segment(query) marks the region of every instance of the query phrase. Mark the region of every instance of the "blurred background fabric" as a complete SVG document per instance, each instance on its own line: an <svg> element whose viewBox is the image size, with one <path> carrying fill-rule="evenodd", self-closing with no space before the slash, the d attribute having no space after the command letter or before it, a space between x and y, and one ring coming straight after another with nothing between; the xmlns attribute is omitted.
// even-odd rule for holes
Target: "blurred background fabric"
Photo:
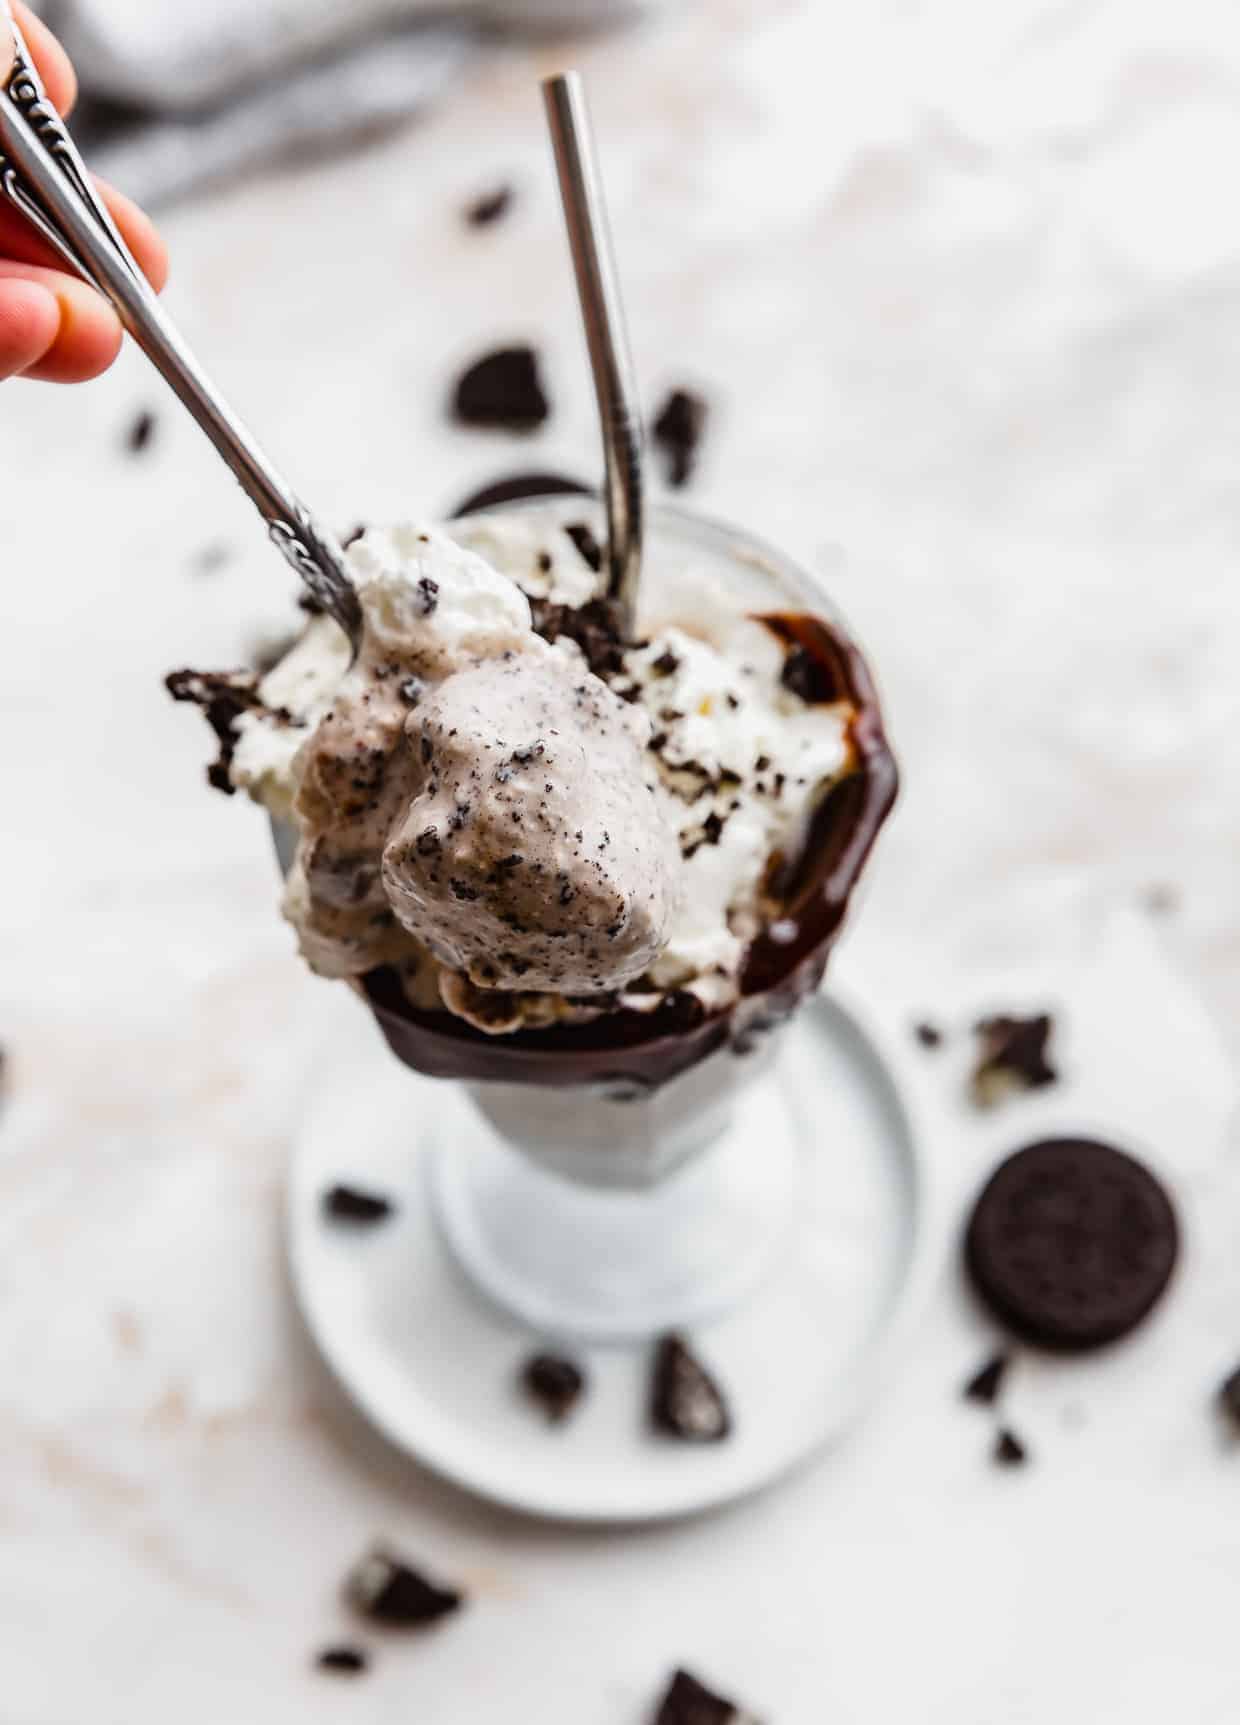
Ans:
<svg viewBox="0 0 1240 1725"><path fill-rule="evenodd" d="M46 0L35 8L56 29L77 64L84 100L75 130L99 171L151 206L164 206L202 186L274 162L367 136L415 114L436 98L475 55L508 36L614 24L659 4L659 0Z"/></svg>

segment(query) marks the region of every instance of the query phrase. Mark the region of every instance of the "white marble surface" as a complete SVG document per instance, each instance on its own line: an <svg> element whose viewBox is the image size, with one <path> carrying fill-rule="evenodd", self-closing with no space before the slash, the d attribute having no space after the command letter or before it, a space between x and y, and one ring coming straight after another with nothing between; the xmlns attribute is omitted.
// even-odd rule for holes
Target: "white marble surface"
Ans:
<svg viewBox="0 0 1240 1725"><path fill-rule="evenodd" d="M1172 1171L1190 1224L1188 1272L1158 1325L1105 1362L1022 1371L1010 1411L1037 1454L1022 1476L989 1468L987 1420L954 1399L986 1336L946 1273L908 1369L853 1439L809 1474L728 1514L623 1538L539 1528L470 1503L387 1453L352 1422L310 1359L285 1295L277 1217L282 1169L307 1076L348 999L304 977L272 912L273 875L258 814L205 792L202 732L160 689L170 665L229 661L286 615L287 583L198 434L167 411L142 462L121 450L131 412L162 397L136 357L80 393L6 387L0 412L0 768L8 812L0 858L0 1037L12 1051L12 1097L0 1125L0 1711L16 1725L249 1719L637 1725L668 1665L685 1659L781 1724L1231 1721L1240 1707L1233 1610L1240 1574L1236 1465L1208 1416L1211 1387L1240 1354L1240 1180L1225 1136L1240 997L1237 542L1240 538L1240 217L1229 170L1240 146L1240 38L1230 6L1129 0L829 8L808 0L699 0L642 34L574 52L592 80L639 363L650 390L697 379L718 405L696 501L747 522L823 567L878 664L907 778L846 963L886 998L967 1019L975 1004L1052 988L1069 1004L1069 1069L1091 1085L1087 1112L1139 1135ZM550 52L493 59L436 118L357 157L243 187L172 219L175 311L309 497L338 522L442 505L501 468L593 462L592 418L534 83ZM347 1561L379 1530L474 1589L471 1612L428 1641L387 1649L373 1674L350 1688L308 1673L309 1651L341 1627L334 1586ZM544 340L557 416L529 447L444 429L440 402L456 364L502 334ZM1045 1117L1022 1107L946 1135L945 1194L960 1198L990 1158ZM456 219L468 194L512 172L523 194L509 225L477 235ZM1124 916L1154 882L1175 882L1183 908L1156 923ZM236 552L223 571L195 575L194 558L212 540ZM1071 1080L1046 1119L1086 1106Z"/></svg>

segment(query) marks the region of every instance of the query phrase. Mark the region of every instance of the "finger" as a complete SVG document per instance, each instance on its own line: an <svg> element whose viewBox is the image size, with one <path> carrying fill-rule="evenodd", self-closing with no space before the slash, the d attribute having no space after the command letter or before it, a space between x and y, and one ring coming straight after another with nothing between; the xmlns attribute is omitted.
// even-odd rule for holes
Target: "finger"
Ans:
<svg viewBox="0 0 1240 1725"><path fill-rule="evenodd" d="M22 373L41 360L56 340L61 322L60 308L54 295L41 284L24 279L0 280L0 380L6 380Z"/></svg>
<svg viewBox="0 0 1240 1725"><path fill-rule="evenodd" d="M0 292L11 291L10 284L32 283L54 297L58 313L58 323L51 342L42 353L24 367L21 375L52 382L83 382L98 375L110 365L119 351L123 332L114 311L86 284L55 270L27 266L0 260Z"/></svg>
<svg viewBox="0 0 1240 1725"><path fill-rule="evenodd" d="M76 76L71 61L55 36L20 0L14 0L13 9L14 15L53 105L61 116L68 116L76 102L78 88Z"/></svg>
<svg viewBox="0 0 1240 1725"><path fill-rule="evenodd" d="M106 202L135 258L154 288L159 291L166 281L168 270L167 253L161 238L148 217L128 199L103 182L98 182ZM62 268L60 257L16 211L7 206L0 206L0 256L24 263L51 268Z"/></svg>
<svg viewBox="0 0 1240 1725"><path fill-rule="evenodd" d="M168 277L169 265L166 247L155 225L142 209L108 183L96 177L96 183L121 232L140 267L156 292L162 291Z"/></svg>

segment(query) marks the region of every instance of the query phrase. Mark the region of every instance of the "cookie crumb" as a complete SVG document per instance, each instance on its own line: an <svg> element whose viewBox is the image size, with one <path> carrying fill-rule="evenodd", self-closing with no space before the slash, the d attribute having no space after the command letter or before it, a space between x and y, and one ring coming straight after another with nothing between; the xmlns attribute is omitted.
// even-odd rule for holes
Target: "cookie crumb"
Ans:
<svg viewBox="0 0 1240 1725"><path fill-rule="evenodd" d="M997 1435L993 1451L993 1459L997 1465L1005 1467L1023 1466L1029 1460L1029 1454L1026 1446L1009 1428L1001 1428Z"/></svg>
<svg viewBox="0 0 1240 1725"><path fill-rule="evenodd" d="M1240 1433L1240 1367L1236 1367L1224 1380L1218 1389L1216 1398L1220 1410ZM0 1077L2 1077L2 1068L0 1068Z"/></svg>
<svg viewBox="0 0 1240 1725"><path fill-rule="evenodd" d="M708 414L707 403L699 394L686 389L678 388L671 391L652 425L652 438L664 454L667 482L674 488L682 488L692 475Z"/></svg>
<svg viewBox="0 0 1240 1725"><path fill-rule="evenodd" d="M135 417L131 423L126 436L126 446L129 452L134 455L142 453L151 445L157 426L155 414L149 410L142 410Z"/></svg>
<svg viewBox="0 0 1240 1725"><path fill-rule="evenodd" d="M521 1370L520 1381L527 1395L541 1406L549 1423L556 1424L563 1422L573 1410L585 1390L586 1378L581 1368L572 1360L548 1353L540 1353L529 1358Z"/></svg>
<svg viewBox="0 0 1240 1725"><path fill-rule="evenodd" d="M489 226L498 222L507 214L513 203L515 194L512 185L502 184L470 201L462 212L466 225L476 228Z"/></svg>
<svg viewBox="0 0 1240 1725"><path fill-rule="evenodd" d="M322 1209L325 1216L334 1221L371 1225L386 1219L393 1213L395 1207L389 1198L341 1183L333 1186L322 1195Z"/></svg>
<svg viewBox="0 0 1240 1725"><path fill-rule="evenodd" d="M598 598L576 607L558 604L535 597L530 602L533 625L537 633L550 643L564 637L575 642L591 670L604 680L622 670L624 649L618 616L611 600Z"/></svg>
<svg viewBox="0 0 1240 1725"><path fill-rule="evenodd" d="M320 1670L339 1674L356 1675L366 1672L370 1660L364 1649L350 1645L338 1645L325 1648L318 1653L315 1659L315 1665Z"/></svg>
<svg viewBox="0 0 1240 1725"><path fill-rule="evenodd" d="M986 1406L991 1406L997 1401L1010 1361L1010 1354L1005 1351L996 1354L983 1365L966 1383L962 1392L965 1399Z"/></svg>

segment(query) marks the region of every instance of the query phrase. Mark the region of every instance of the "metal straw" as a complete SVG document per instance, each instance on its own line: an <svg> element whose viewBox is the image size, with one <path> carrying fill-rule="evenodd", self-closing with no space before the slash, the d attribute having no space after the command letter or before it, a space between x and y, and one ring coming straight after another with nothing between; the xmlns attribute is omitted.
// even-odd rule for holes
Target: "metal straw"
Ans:
<svg viewBox="0 0 1240 1725"><path fill-rule="evenodd" d="M0 82L0 192L75 271L111 302L123 324L198 423L262 515L270 537L322 607L340 623L356 647L360 633L360 609L337 543L311 516L206 375L138 267L98 193L66 128L51 104L5 0L0 0L0 28L12 30L17 54L8 78Z"/></svg>
<svg viewBox="0 0 1240 1725"><path fill-rule="evenodd" d="M643 442L636 387L588 110L579 74L570 71L544 80L543 91L600 415L605 461L609 592L620 608L626 633L631 634L636 613L643 544Z"/></svg>

